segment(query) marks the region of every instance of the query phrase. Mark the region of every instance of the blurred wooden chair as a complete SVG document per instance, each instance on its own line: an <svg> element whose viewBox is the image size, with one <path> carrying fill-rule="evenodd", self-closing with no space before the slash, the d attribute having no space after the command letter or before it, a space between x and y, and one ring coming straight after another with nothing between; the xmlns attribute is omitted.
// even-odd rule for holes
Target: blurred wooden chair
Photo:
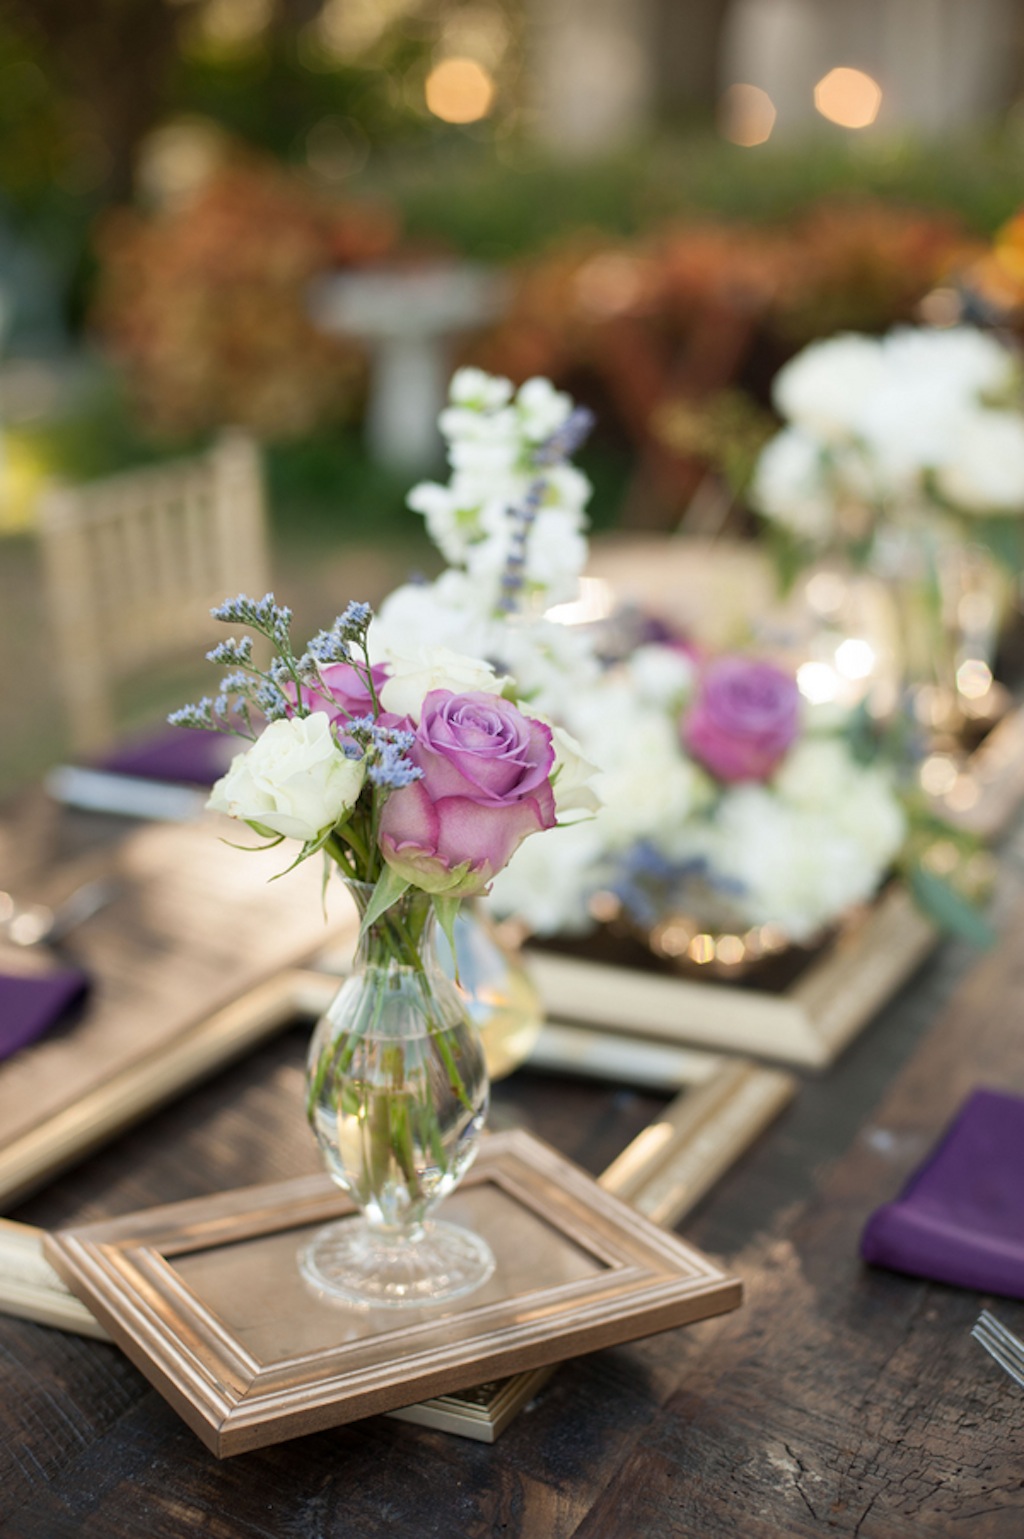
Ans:
<svg viewBox="0 0 1024 1539"><path fill-rule="evenodd" d="M111 743L116 733L115 690L122 680L219 637L210 608L241 590L261 597L269 584L262 470L257 446L242 433L228 432L202 455L121 474L77 487L56 487L42 500L40 524L47 602L59 676L75 753L91 755Z"/></svg>

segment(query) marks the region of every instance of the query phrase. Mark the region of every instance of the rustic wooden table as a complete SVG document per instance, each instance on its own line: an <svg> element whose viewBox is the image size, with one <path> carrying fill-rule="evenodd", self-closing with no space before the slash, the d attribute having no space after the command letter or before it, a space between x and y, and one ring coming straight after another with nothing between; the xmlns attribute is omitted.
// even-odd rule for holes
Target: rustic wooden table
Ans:
<svg viewBox="0 0 1024 1539"><path fill-rule="evenodd" d="M790 1110L682 1225L686 1236L746 1279L747 1304L731 1316L566 1364L492 1447L380 1418L218 1463L116 1348L11 1319L0 1320L0 1533L48 1539L81 1534L175 1539L195 1531L219 1539L425 1539L425 1535L542 1539L640 1539L836 1535L875 1539L947 1535L1018 1536L1024 1529L1024 1396L968 1337L983 1300L977 1295L864 1268L856 1257L859 1232L872 1207L894 1193L972 1087L987 1084L1024 1092L1024 954L1016 936L1024 919L1021 851L1009 850L1003 900L1004 940L980 960L958 945L945 946L828 1074L803 1086ZM299 1107L304 1036L298 1029L278 1038L110 1145L9 1213L12 1218L51 1227L318 1168ZM599 1171L658 1109L658 1097L523 1074L496 1088L493 1122L525 1124L592 1171ZM53 823L44 819L30 828L36 859L96 837L82 822L55 842ZM999 1299L995 1308L1012 1328L1024 1331L1024 1305Z"/></svg>

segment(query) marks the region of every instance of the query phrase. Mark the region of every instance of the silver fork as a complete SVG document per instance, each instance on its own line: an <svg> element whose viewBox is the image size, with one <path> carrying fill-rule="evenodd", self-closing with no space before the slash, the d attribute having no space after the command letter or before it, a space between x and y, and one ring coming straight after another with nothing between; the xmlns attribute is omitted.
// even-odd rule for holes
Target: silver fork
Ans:
<svg viewBox="0 0 1024 1539"><path fill-rule="evenodd" d="M1024 1342L999 1321L991 1312L984 1310L971 1331L972 1336L1007 1373L1019 1384L1024 1386Z"/></svg>
<svg viewBox="0 0 1024 1539"><path fill-rule="evenodd" d="M117 884L109 878L98 878L77 888L54 909L42 904L21 904L9 893L0 890L0 936L17 946L57 945L74 929L112 901L117 894Z"/></svg>

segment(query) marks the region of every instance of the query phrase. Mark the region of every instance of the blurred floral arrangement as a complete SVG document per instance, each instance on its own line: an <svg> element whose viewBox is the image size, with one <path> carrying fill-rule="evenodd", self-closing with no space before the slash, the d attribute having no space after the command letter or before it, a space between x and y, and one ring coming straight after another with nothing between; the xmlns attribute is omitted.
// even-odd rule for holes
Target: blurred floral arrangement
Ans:
<svg viewBox="0 0 1024 1539"><path fill-rule="evenodd" d="M923 725L959 737L969 736L1006 709L1006 692L993 687L994 652L1009 609L1009 582L1024 558L1024 376L1018 356L995 336L970 326L945 329L899 328L880 338L849 333L811 345L781 369L773 384L773 401L785 424L765 445L754 468L747 499L790 542L789 565L800 566L824 554L844 562L848 575L865 568L874 577L883 630L870 640L875 710L890 713L904 701Z"/></svg>
<svg viewBox="0 0 1024 1539"><path fill-rule="evenodd" d="M110 354L124 367L146 423L164 436L185 436L225 424L243 426L271 439L297 436L353 411L363 384L364 364L359 346L323 335L306 313L309 280L331 268L372 262L396 244L396 223L386 209L325 199L272 162L247 156L215 169L191 198L148 215L124 208L107 216L97 238L99 272L93 321Z"/></svg>
<svg viewBox="0 0 1024 1539"><path fill-rule="evenodd" d="M1024 514L1024 382L1018 358L995 337L968 326L949 329L901 328L881 338L849 334L812 344L782 368L773 384L773 401L785 425L763 449L750 492L757 509L815 547L865 546L894 525L939 519L958 522L961 534L985 539L988 519Z"/></svg>
<svg viewBox="0 0 1024 1539"><path fill-rule="evenodd" d="M740 655L703 657L679 640L657 640L617 651L607 627L561 623L586 561L585 512L587 482L567 461L588 423L569 397L542 379L529 380L515 395L509 382L469 369L456 373L441 424L449 449L451 480L415 487L408 498L450 564L434 583L401 587L384 602L371 634L371 648L409 654L438 641L515 673L530 712L563 728L563 753L578 765L595 765L593 815L579 815L553 840L525 844L494 883L491 905L539 934L583 933L613 909L629 917L663 954L683 955L698 932L729 930L736 964L792 942L811 943L855 906L869 900L916 841L914 811L904 797L899 766L864 729L863 715L813 707L802 699L792 674L764 659Z"/></svg>

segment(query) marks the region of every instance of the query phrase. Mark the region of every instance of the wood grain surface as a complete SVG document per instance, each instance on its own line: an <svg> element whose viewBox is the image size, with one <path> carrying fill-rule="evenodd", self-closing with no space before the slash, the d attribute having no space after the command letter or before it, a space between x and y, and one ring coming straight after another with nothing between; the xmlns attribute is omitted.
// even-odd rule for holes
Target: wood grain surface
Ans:
<svg viewBox="0 0 1024 1539"><path fill-rule="evenodd" d="M12 1539L95 1535L174 1539L193 1531L219 1539L448 1539L719 1539L835 1534L873 1539L969 1535L973 1539L1017 1539L1024 1530L1024 1396L968 1337L980 1306L988 1302L1012 1329L1024 1330L1024 1305L864 1268L855 1250L863 1221L876 1204L892 1196L970 1089L983 1082L1024 1093L1024 952L1015 938L1024 920L1019 850L1012 850L1000 947L984 958L947 944L827 1074L804 1085L790 1109L688 1218L681 1232L744 1278L747 1303L737 1314L566 1363L493 1447L380 1418L218 1464L122 1355L107 1345L11 1319L0 1321L0 1532ZM46 1227L79 1223L250 1182L279 1179L318 1169L300 1113L303 1032L286 1034L120 1138L10 1215ZM663 1097L525 1073L497 1087L492 1126L527 1126L594 1173L604 1168L663 1104Z"/></svg>

